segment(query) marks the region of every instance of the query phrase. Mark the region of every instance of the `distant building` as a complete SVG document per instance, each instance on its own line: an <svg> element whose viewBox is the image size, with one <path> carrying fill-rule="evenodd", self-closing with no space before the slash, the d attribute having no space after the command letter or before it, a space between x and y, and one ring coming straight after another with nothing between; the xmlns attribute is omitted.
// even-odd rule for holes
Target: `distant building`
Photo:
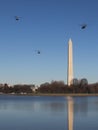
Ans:
<svg viewBox="0 0 98 130"><path fill-rule="evenodd" d="M32 84L30 88L32 89L32 92L36 92L36 91L38 88L38 86L33 85Z"/></svg>

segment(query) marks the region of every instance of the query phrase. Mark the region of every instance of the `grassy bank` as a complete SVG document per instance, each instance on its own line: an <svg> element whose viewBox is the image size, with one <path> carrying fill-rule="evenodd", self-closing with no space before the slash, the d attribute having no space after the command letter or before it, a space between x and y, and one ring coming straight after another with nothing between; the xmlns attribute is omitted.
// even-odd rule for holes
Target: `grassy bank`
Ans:
<svg viewBox="0 0 98 130"><path fill-rule="evenodd" d="M6 95L4 96L8 95L12 95L15 96L13 95L18 96L98 96L98 93L86 94L88 93L78 93L72 94L74 93L65 94L57 93L59 94L55 93L51 94L53 93L37 93L23 94L2 94L4 93L0 94L1 95Z"/></svg>
<svg viewBox="0 0 98 130"><path fill-rule="evenodd" d="M47 94L40 93L36 94L31 94L34 96L98 96L98 92L97 94L90 94L84 93L80 94L82 93L72 94L74 93L66 94Z"/></svg>

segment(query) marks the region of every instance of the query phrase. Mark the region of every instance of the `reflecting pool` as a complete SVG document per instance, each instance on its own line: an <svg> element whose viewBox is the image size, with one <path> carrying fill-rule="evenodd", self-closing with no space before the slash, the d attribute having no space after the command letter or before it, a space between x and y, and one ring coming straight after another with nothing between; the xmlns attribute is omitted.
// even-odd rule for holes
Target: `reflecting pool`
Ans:
<svg viewBox="0 0 98 130"><path fill-rule="evenodd" d="M85 96L83 97L74 97L54 96L16 96L0 95L0 130L98 130L98 97L94 96L90 97Z"/></svg>

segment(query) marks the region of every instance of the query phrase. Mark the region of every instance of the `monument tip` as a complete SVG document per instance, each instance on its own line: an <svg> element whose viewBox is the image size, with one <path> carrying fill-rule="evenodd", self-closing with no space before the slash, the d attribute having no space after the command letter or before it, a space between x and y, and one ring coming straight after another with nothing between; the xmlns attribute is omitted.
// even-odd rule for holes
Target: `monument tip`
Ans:
<svg viewBox="0 0 98 130"><path fill-rule="evenodd" d="M72 43L71 37L69 40L69 43Z"/></svg>

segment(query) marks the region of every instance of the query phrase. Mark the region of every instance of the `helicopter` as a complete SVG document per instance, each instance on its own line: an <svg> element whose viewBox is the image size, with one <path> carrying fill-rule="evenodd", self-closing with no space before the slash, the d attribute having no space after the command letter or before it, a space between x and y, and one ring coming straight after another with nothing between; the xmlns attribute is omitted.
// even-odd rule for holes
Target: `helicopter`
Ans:
<svg viewBox="0 0 98 130"><path fill-rule="evenodd" d="M15 16L15 20L18 21L19 21L21 17L17 16Z"/></svg>
<svg viewBox="0 0 98 130"><path fill-rule="evenodd" d="M41 53L38 49L37 52L37 54L40 54Z"/></svg>
<svg viewBox="0 0 98 130"><path fill-rule="evenodd" d="M36 50L34 51L38 54L41 54L41 51L40 50Z"/></svg>
<svg viewBox="0 0 98 130"><path fill-rule="evenodd" d="M85 29L87 26L87 24L82 24L81 27L81 29Z"/></svg>

